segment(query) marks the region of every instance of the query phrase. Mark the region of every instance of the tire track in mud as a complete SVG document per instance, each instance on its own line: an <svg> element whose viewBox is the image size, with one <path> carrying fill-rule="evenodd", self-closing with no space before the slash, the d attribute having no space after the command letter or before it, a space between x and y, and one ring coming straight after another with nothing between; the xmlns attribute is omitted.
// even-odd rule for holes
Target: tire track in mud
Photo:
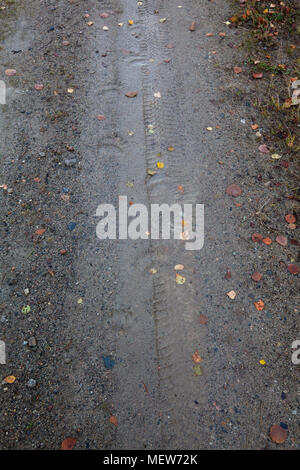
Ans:
<svg viewBox="0 0 300 470"><path fill-rule="evenodd" d="M190 280L194 272L194 254L185 250L183 241L161 241L151 243L152 264L159 269L153 280L153 316L156 332L156 348L158 364L159 388L159 399L158 408L161 414L161 448L192 448L195 438L196 414L195 401L204 403L203 394L199 393L199 377L193 377L191 354L197 349L200 334L195 327L199 310L197 303L197 294ZM185 96L180 68L176 61L176 57L167 47L173 40L168 23L171 13L164 2L146 0L139 9L140 17L144 30L140 45L141 53L147 64L142 66L143 80L143 107L145 130L145 159L147 168L154 168L158 159L165 163L164 176L157 174L146 181L149 205L153 203L180 203L201 203L197 198L197 186L198 168L186 164L192 151L186 137L184 107ZM174 265L183 262L188 270L183 272L187 279L185 286L176 286L175 281ZM184 194L177 190L179 185L184 185ZM158 22L163 16L169 17L165 23ZM161 99L154 98L154 93L160 91ZM175 147L173 153L166 150L170 146ZM153 127L154 133L149 133L149 125ZM159 14L152 13L157 9ZM200 439L198 434L196 442Z"/></svg>

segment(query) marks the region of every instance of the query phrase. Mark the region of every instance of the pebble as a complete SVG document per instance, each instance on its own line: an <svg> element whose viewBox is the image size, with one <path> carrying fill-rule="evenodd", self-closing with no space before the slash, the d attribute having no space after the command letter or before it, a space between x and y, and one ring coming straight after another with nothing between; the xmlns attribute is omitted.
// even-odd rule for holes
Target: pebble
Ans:
<svg viewBox="0 0 300 470"><path fill-rule="evenodd" d="M27 385L29 388L33 388L35 387L37 383L35 379L29 379L27 383Z"/></svg>
<svg viewBox="0 0 300 470"><path fill-rule="evenodd" d="M31 347L35 347L37 343L35 338L34 337L30 337L28 341L28 345Z"/></svg>

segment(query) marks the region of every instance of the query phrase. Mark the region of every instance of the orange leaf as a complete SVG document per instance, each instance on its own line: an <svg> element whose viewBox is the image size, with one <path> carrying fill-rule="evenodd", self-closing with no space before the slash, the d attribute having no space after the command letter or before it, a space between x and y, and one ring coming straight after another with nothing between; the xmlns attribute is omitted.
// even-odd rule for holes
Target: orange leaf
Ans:
<svg viewBox="0 0 300 470"><path fill-rule="evenodd" d="M193 362L195 363L199 363L203 360L202 359L199 354L197 350L192 356Z"/></svg>
<svg viewBox="0 0 300 470"><path fill-rule="evenodd" d="M111 416L109 419L110 423L116 426L118 425L118 420L116 416Z"/></svg>
<svg viewBox="0 0 300 470"><path fill-rule="evenodd" d="M277 444L281 444L285 442L287 438L287 431L277 424L274 424L270 429L270 436L271 440Z"/></svg>
<svg viewBox="0 0 300 470"><path fill-rule="evenodd" d="M262 311L264 309L264 305L265 305L263 301L262 300L258 300L260 301L254 302L255 306L258 311Z"/></svg>
<svg viewBox="0 0 300 470"><path fill-rule="evenodd" d="M36 236L37 235L43 235L45 233L46 229L42 228L35 231Z"/></svg>
<svg viewBox="0 0 300 470"><path fill-rule="evenodd" d="M267 245L271 245L272 244L272 240L268 237L267 237L263 239L262 242Z"/></svg>

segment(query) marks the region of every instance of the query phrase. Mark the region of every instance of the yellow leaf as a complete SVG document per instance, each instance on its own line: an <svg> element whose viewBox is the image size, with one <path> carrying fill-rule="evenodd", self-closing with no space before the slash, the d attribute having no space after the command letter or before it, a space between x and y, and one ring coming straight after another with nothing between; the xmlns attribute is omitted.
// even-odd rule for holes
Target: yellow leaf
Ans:
<svg viewBox="0 0 300 470"><path fill-rule="evenodd" d="M172 152L173 151L175 150L174 147L170 146L169 148L168 146L168 151Z"/></svg>
<svg viewBox="0 0 300 470"><path fill-rule="evenodd" d="M3 380L8 384L13 384L15 382L16 378L15 376L8 376Z"/></svg>
<svg viewBox="0 0 300 470"><path fill-rule="evenodd" d="M157 167L161 169L164 168L164 163L162 162L157 162Z"/></svg>
<svg viewBox="0 0 300 470"><path fill-rule="evenodd" d="M262 360L259 361L259 362L261 365L265 365L266 363L266 361L262 359Z"/></svg>
<svg viewBox="0 0 300 470"><path fill-rule="evenodd" d="M134 24L134 20L130 19L129 21L128 19L128 23L129 25L133 25Z"/></svg>
<svg viewBox="0 0 300 470"><path fill-rule="evenodd" d="M186 277L179 275L181 274L176 273L176 283L181 285L184 284L186 279L184 278Z"/></svg>

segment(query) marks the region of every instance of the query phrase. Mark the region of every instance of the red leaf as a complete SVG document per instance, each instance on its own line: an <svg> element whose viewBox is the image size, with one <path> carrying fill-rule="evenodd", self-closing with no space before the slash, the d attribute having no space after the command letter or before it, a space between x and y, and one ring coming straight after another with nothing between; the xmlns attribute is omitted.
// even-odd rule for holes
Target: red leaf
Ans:
<svg viewBox="0 0 300 470"><path fill-rule="evenodd" d="M224 277L225 277L226 280L228 280L232 277L231 272L227 271Z"/></svg>
<svg viewBox="0 0 300 470"><path fill-rule="evenodd" d="M97 115L97 119L100 121L101 121L105 120L105 116L103 115Z"/></svg>
<svg viewBox="0 0 300 470"><path fill-rule="evenodd" d="M35 84L35 89L39 91L42 90L43 90L44 86L43 84L37 83L39 84Z"/></svg>
<svg viewBox="0 0 300 470"><path fill-rule="evenodd" d="M261 273L257 272L254 272L251 277L252 277L252 279L256 282L260 281L262 278L262 277Z"/></svg>
<svg viewBox="0 0 300 470"><path fill-rule="evenodd" d="M263 237L262 235L258 233L254 233L251 238L252 238L252 241L260 243L261 241L262 243Z"/></svg>
<svg viewBox="0 0 300 470"><path fill-rule="evenodd" d="M62 442L61 446L61 450L72 450L75 445L76 445L77 439L72 437L68 437Z"/></svg>
<svg viewBox="0 0 300 470"><path fill-rule="evenodd" d="M300 270L300 268L295 264L289 264L287 268L288 270L291 274L295 275L299 274Z"/></svg>

